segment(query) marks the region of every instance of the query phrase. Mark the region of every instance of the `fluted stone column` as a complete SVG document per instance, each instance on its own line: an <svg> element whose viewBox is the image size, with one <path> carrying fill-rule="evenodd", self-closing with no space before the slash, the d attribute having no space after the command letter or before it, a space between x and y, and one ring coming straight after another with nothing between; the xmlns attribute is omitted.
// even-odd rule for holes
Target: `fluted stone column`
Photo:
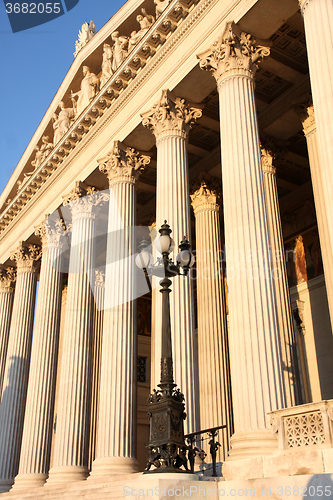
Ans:
<svg viewBox="0 0 333 500"><path fill-rule="evenodd" d="M94 188L84 187L78 183L70 194L64 198L64 204L69 204L72 212L72 232L68 284L68 289L61 368L58 400L59 398L53 466L49 474L48 483L74 481L87 478L88 473L88 458L91 382L91 355L93 320L93 295L91 286L94 282L95 248L95 229L98 206L106 200L106 195L94 192Z"/></svg>
<svg viewBox="0 0 333 500"><path fill-rule="evenodd" d="M101 171L108 175L110 194L105 285L105 294L100 386L100 392L96 458L92 467L91 478L99 480L101 476L137 471L136 450L136 354L137 350L135 300L136 296L135 267L134 259L137 252L135 234L136 206L136 192L135 185L140 173L149 162L151 157L141 155L136 151L117 141L108 156L99 161Z"/></svg>
<svg viewBox="0 0 333 500"><path fill-rule="evenodd" d="M310 102L296 106L295 110L302 122L304 134L306 138L309 157L312 184L316 213L322 258L325 277L325 281L329 307L332 326L333 324L333 276L332 257L333 253L332 246L333 242L330 237L327 209L327 204L325 198L325 191L323 182L321 162L319 153L316 126L314 111L314 107Z"/></svg>
<svg viewBox="0 0 333 500"><path fill-rule="evenodd" d="M207 185L203 180L200 186L191 196L195 216L196 238L197 296L198 334L199 393L200 399L200 429L207 429L227 424L227 433L223 429L218 436L218 440L222 445L219 451L219 460L223 460L227 457L227 453L232 425L231 396L229 356L223 273L221 255L221 241L219 193L220 189L211 182Z"/></svg>
<svg viewBox="0 0 333 500"><path fill-rule="evenodd" d="M88 468L91 469L91 466L96 456L97 433L99 406L100 377L101 365L102 333L103 329L104 311L105 283L105 272L100 269L95 269L95 283L94 296L95 300L93 333L92 350L92 365L91 388L90 431L89 451Z"/></svg>
<svg viewBox="0 0 333 500"><path fill-rule="evenodd" d="M185 235L191 241L190 226L190 204L188 170L187 140L191 125L202 113L199 105L187 102L183 99L175 96L168 90L164 90L160 100L150 111L142 114L142 124L151 129L156 138L157 156L156 218L157 230L166 219L173 231L171 235L176 245L174 257L178 252L178 245ZM170 309L174 370L175 382L185 397L187 418L184 424L185 433L197 430L198 422L197 383L197 368L195 364L195 346L193 288L190 277L177 276L172 279L172 292L170 296ZM155 319L155 365L151 370L155 370L155 381L160 381L160 363L156 361L161 359L161 338L162 298L161 294L156 294Z"/></svg>
<svg viewBox="0 0 333 500"><path fill-rule="evenodd" d="M24 422L19 472L15 479L14 489L41 486L46 481L49 469L52 434L53 417L58 349L61 302L61 292L62 280L59 261L62 245L61 238L64 232L60 220L55 224L46 218L45 222L36 229L35 233L42 240L42 259L35 322L25 417Z"/></svg>
<svg viewBox="0 0 333 500"><path fill-rule="evenodd" d="M8 491L12 485L18 470L26 400L30 360L35 301L37 262L41 254L40 247L34 245L24 246L21 242L19 246L11 255L11 259L16 261L17 269L17 277L9 339L0 411L0 492Z"/></svg>
<svg viewBox="0 0 333 500"><path fill-rule="evenodd" d="M272 162L279 153L278 148L274 145L274 140L267 138L265 144L261 146L261 151L264 179L264 183L271 254L273 270L273 280L276 299L278 324L280 333L281 353L286 393L286 405L289 407L302 403L301 399L299 383L296 371L297 358L295 356L295 351L296 347L291 308L289 289L287 278L284 247L276 179L276 169Z"/></svg>
<svg viewBox="0 0 333 500"><path fill-rule="evenodd" d="M304 19L307 50L312 95L316 121L317 137L320 161L317 165L322 181L322 192L325 203L325 209L327 220L327 234L326 243L330 266L333 261L333 208L332 204L333 192L332 160L333 156L333 71L333 38L332 34L333 18L333 0L299 0L301 11ZM330 283L327 289L330 308L331 320L333 323L333 311L332 306L333 300L331 287ZM311 170L312 182L317 176L311 164ZM327 263L327 257L322 256ZM327 268L326 263L325 274Z"/></svg>
<svg viewBox="0 0 333 500"><path fill-rule="evenodd" d="M268 412L285 406L285 393L281 362L276 302L270 257L268 224L254 93L254 77L257 62L264 56L269 54L269 49L261 42L255 42L250 35L241 32L234 23L228 23L220 39L206 53L201 55L201 67L212 71L217 81L220 103L223 201L224 213L230 334L229 338L235 434L231 438L231 452L230 459L243 458L269 453L278 445L270 429Z"/></svg>
<svg viewBox="0 0 333 500"><path fill-rule="evenodd" d="M0 402L1 404L2 387L4 378L9 335L14 294L14 283L16 279L14 268L9 268L7 269L0 269Z"/></svg>

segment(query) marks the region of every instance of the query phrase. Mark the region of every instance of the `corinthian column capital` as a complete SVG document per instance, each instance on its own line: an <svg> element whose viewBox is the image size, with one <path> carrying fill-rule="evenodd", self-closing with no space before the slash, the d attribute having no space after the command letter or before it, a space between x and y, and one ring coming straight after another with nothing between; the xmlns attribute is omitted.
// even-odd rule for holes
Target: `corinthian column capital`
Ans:
<svg viewBox="0 0 333 500"><path fill-rule="evenodd" d="M42 254L41 247L36 245L25 245L21 241L16 250L12 251L10 255L11 260L15 260L17 267L17 272L28 272L32 273L35 272L38 260L40 259Z"/></svg>
<svg viewBox="0 0 333 500"><path fill-rule="evenodd" d="M304 12L306 8L309 4L311 0L298 0L300 9L302 15L304 16Z"/></svg>
<svg viewBox="0 0 333 500"><path fill-rule="evenodd" d="M270 54L270 49L271 41L255 39L252 35L241 31L233 21L226 24L224 32L214 44L205 52L197 56L200 60L200 68L211 71L219 86L226 78L240 75L247 76L253 78L260 62Z"/></svg>
<svg viewBox="0 0 333 500"><path fill-rule="evenodd" d="M49 247L60 248L62 244L62 238L65 234L66 231L64 221L59 219L53 220L46 215L45 219L41 225L35 227L35 235L41 240L42 244L42 248L47 245Z"/></svg>
<svg viewBox="0 0 333 500"><path fill-rule="evenodd" d="M174 94L168 90L163 90L161 98L152 108L151 110L141 114L143 126L149 128L154 134L157 140L161 139L163 137L173 135L181 136L186 139L192 124L199 118L202 116L202 108L199 104L191 103L182 98L174 96Z"/></svg>
<svg viewBox="0 0 333 500"><path fill-rule="evenodd" d="M133 148L125 146L124 144L119 141L115 141L111 150L106 157L98 160L99 166L99 170L107 176L110 185L116 182L128 182L135 184L140 174L144 171L146 166L150 163L150 155L143 155L138 151Z"/></svg>
<svg viewBox="0 0 333 500"><path fill-rule="evenodd" d="M206 181L202 180L199 186L193 186L194 193L190 195L191 199L191 203L195 214L203 210L209 210L218 212L220 207L221 197L221 192L219 188L212 183L208 188Z"/></svg>
<svg viewBox="0 0 333 500"><path fill-rule="evenodd" d="M94 219L96 215L97 207L109 200L109 194L105 192L99 192L96 188L91 186L87 186L80 182L76 182L74 187L67 195L63 197L63 205L70 205L72 212L72 216L73 220L79 218L90 218Z"/></svg>
<svg viewBox="0 0 333 500"><path fill-rule="evenodd" d="M16 272L14 268L10 267L11 268L4 269L0 269L0 292L7 292L9 293L13 291L13 284L16 280Z"/></svg>
<svg viewBox="0 0 333 500"><path fill-rule="evenodd" d="M95 287L105 288L105 272L100 269L96 269L95 272Z"/></svg>
<svg viewBox="0 0 333 500"><path fill-rule="evenodd" d="M261 155L263 171L264 173L269 174L276 175L276 163L283 161L288 153L288 150L280 144L274 138L266 136L265 139L260 142Z"/></svg>
<svg viewBox="0 0 333 500"><path fill-rule="evenodd" d="M306 136L315 131L316 129L315 117L314 113L314 109L313 105L311 101L305 101L307 102L297 105L294 109L295 113L298 115L302 123L304 135Z"/></svg>

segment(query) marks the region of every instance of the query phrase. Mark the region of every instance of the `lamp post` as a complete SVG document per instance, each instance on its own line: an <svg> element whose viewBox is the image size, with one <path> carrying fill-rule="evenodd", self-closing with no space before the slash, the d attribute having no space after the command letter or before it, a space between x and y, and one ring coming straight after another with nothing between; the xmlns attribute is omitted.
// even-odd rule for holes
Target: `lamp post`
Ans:
<svg viewBox="0 0 333 500"><path fill-rule="evenodd" d="M173 371L172 348L169 298L171 281L169 278L179 275L187 276L189 268L193 266L195 260L190 251L190 245L185 237L179 245L180 251L176 258L176 265L170 260L169 255L174 247L174 243L170 236L172 231L166 220L159 230L160 236L156 242L156 248L163 256L157 260L157 265L153 264L152 256L145 248L148 244L144 241L139 245L141 250L136 259L136 265L144 271L150 290L149 274L162 277L160 282L162 297L162 341L161 364L161 375L159 389L154 389L148 398L149 404L148 416L150 420L150 436L148 448L149 454L147 466L145 473L162 472L189 472L186 454L187 448L184 438L184 427L183 423L186 417L185 410L184 396L174 382ZM151 470L152 465L155 469Z"/></svg>

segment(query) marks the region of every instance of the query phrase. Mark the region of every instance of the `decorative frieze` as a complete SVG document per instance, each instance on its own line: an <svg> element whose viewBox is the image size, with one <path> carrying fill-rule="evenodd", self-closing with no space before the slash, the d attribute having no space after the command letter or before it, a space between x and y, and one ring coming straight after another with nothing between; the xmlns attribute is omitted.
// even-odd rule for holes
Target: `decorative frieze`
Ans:
<svg viewBox="0 0 333 500"><path fill-rule="evenodd" d="M177 135L187 138L189 132L192 124L199 118L202 116L202 106L188 102L182 98L174 96L174 94L168 90L163 90L161 98L152 108L151 110L146 112L141 115L142 119L142 124L153 132L157 141L164 136Z"/></svg>
<svg viewBox="0 0 333 500"><path fill-rule="evenodd" d="M225 78L237 74L241 74L253 78L260 62L270 54L270 48L271 42L268 40L262 40L256 39L250 34L244 32L233 22L228 22L224 31L218 40L204 53L197 56L200 60L200 68L211 71L219 86Z"/></svg>
<svg viewBox="0 0 333 500"><path fill-rule="evenodd" d="M148 155L144 155L134 149L135 148L128 147L119 141L115 141L111 150L105 158L99 160L99 170L105 174L108 178L110 185L115 182L123 182L125 181L135 183L145 168L150 162L151 157Z"/></svg>

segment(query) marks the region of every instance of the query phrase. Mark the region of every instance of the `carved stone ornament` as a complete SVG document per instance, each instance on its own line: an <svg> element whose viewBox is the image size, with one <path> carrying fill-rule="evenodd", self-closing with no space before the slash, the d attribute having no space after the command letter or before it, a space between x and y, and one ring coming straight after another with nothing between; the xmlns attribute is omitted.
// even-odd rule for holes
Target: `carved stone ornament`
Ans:
<svg viewBox="0 0 333 500"><path fill-rule="evenodd" d="M313 105L311 101L307 101L307 102L296 106L294 109L295 112L299 117L302 123L304 135L306 136L316 130L316 126L314 113L314 109Z"/></svg>
<svg viewBox="0 0 333 500"><path fill-rule="evenodd" d="M109 201L109 194L103 191L99 192L96 188L91 186L87 186L80 182L76 182L74 187L67 196L63 197L63 205L69 204L72 210L72 216L74 220L74 217L95 218L97 206L99 208L101 204Z"/></svg>
<svg viewBox="0 0 333 500"><path fill-rule="evenodd" d="M207 185L206 180L202 180L199 187L190 195L191 199L191 203L195 214L196 212L203 210L212 210L219 211L221 198L221 193L220 189L216 186L214 186L214 182L209 184L209 188Z"/></svg>
<svg viewBox="0 0 333 500"><path fill-rule="evenodd" d="M186 138L193 123L202 116L202 108L204 107L199 104L191 103L182 98L174 96L169 90L163 90L161 98L158 103L155 104L151 110L141 114L142 124L153 132L157 140L162 136L175 135L180 135Z"/></svg>
<svg viewBox="0 0 333 500"><path fill-rule="evenodd" d="M74 57L76 57L78 53L93 37L96 33L96 27L94 22L90 21L89 25L86 21L82 26L81 29L78 34L78 39L75 43L75 48Z"/></svg>
<svg viewBox="0 0 333 500"><path fill-rule="evenodd" d="M9 293L14 291L13 284L16 280L16 270L12 267L10 267L6 269L0 269L0 291L4 291Z"/></svg>
<svg viewBox="0 0 333 500"><path fill-rule="evenodd" d="M99 287L104 288L105 286L105 272L100 269L96 269L95 272L95 287Z"/></svg>
<svg viewBox="0 0 333 500"><path fill-rule="evenodd" d="M133 148L128 147L119 141L115 141L112 149L107 156L99 160L98 159L99 166L99 170L107 176L110 184L114 182L119 181L135 183L139 176L150 162L151 158L149 155L143 155L138 151Z"/></svg>
<svg viewBox="0 0 333 500"><path fill-rule="evenodd" d="M11 260L16 260L17 269L18 271L31 272L35 272L37 262L41 258L42 254L41 247L36 245L25 245L21 241L17 249L11 252L10 256Z"/></svg>
<svg viewBox="0 0 333 500"><path fill-rule="evenodd" d="M241 31L239 27L233 22L228 22L222 35L207 51L197 56L200 60L200 68L207 70L212 71L218 85L227 77L240 74L253 77L261 61L270 54L270 47L273 43L269 40L262 40L256 39L250 34Z"/></svg>
<svg viewBox="0 0 333 500"><path fill-rule="evenodd" d="M267 136L260 142L262 163L264 173L276 174L276 165L284 161L288 153L288 148L281 146L276 139Z"/></svg>
<svg viewBox="0 0 333 500"><path fill-rule="evenodd" d="M61 240L65 233L64 225L64 221L60 219L53 220L46 215L44 222L39 226L35 228L35 235L39 237L42 242L42 246L46 245L49 247L61 247Z"/></svg>

